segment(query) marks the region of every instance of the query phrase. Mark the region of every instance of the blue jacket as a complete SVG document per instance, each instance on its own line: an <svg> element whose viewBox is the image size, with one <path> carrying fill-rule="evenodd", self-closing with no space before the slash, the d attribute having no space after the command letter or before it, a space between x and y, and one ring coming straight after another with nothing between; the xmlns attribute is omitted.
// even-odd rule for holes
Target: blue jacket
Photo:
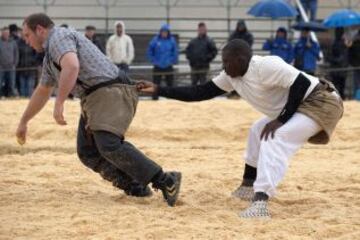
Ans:
<svg viewBox="0 0 360 240"><path fill-rule="evenodd" d="M284 60L285 62L290 63L293 61L293 48L291 43L285 38L276 38L273 40L268 40L264 43L263 48L263 50L267 50L271 52L269 53L272 55L278 56Z"/></svg>
<svg viewBox="0 0 360 240"><path fill-rule="evenodd" d="M320 49L319 44L315 42L311 40L310 39L311 45L310 49L306 46L307 38L303 38L298 39L300 40L296 43L294 50L294 55L295 59L298 58L302 58L303 60L303 64L302 69L298 69L300 70L307 71L315 71L316 69L316 62L320 57L319 52L320 54Z"/></svg>
<svg viewBox="0 0 360 240"><path fill-rule="evenodd" d="M159 34L154 37L153 38L149 44L147 51L147 56L150 62L154 65L160 68L166 68L172 65L177 63L178 59L178 49L177 44L175 38L171 35L169 25L167 24L163 24L159 32ZM166 38L162 38L160 34L163 31L168 31L169 33L168 37Z"/></svg>

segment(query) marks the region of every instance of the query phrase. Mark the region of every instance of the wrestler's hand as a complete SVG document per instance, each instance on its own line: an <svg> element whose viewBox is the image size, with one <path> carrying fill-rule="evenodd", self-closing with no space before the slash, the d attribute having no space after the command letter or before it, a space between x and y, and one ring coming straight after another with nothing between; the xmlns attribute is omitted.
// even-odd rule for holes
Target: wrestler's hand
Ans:
<svg viewBox="0 0 360 240"><path fill-rule="evenodd" d="M67 123L64 118L63 114L64 108L63 103L55 102L54 110L53 115L54 118L56 122L60 125L66 125Z"/></svg>
<svg viewBox="0 0 360 240"><path fill-rule="evenodd" d="M137 90L140 92L144 93L148 93L152 94L157 92L158 88L159 87L155 84L151 82L142 80L136 83Z"/></svg>
<svg viewBox="0 0 360 240"><path fill-rule="evenodd" d="M21 145L25 144L26 140L27 128L27 124L22 122L20 122L16 131L17 142Z"/></svg>
<svg viewBox="0 0 360 240"><path fill-rule="evenodd" d="M266 142L269 136L271 136L271 138L274 138L275 133L277 129L281 127L283 124L283 123L276 119L275 119L266 124L264 128L261 133L260 140L265 139Z"/></svg>

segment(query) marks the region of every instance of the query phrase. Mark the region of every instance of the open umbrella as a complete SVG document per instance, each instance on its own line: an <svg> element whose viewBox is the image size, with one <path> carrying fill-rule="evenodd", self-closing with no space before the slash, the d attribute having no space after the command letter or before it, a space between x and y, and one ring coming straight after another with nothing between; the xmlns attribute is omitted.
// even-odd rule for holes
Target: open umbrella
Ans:
<svg viewBox="0 0 360 240"><path fill-rule="evenodd" d="M287 1L283 0L262 0L253 5L247 13L253 16L258 17L266 17L274 19L283 18L290 18L294 17L298 14L296 9L290 4Z"/></svg>
<svg viewBox="0 0 360 240"><path fill-rule="evenodd" d="M301 31L303 30L307 30L317 32L322 32L327 30L327 28L321 24L317 22L299 22L292 26L293 29Z"/></svg>
<svg viewBox="0 0 360 240"><path fill-rule="evenodd" d="M347 27L356 25L360 25L360 14L352 10L348 9L343 9L334 12L323 21L323 24L327 27L335 28L336 27Z"/></svg>

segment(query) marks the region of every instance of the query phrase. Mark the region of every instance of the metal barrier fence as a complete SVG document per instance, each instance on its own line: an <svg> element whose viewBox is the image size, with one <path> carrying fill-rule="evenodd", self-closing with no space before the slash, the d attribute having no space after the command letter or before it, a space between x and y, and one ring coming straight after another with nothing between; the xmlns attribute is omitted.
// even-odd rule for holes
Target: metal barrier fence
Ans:
<svg viewBox="0 0 360 240"><path fill-rule="evenodd" d="M134 80L145 80L152 81L153 77L159 75L163 76L170 75L174 75L174 84L178 86L185 86L191 84L191 74L200 73L207 74L209 80L210 79L218 74L222 69L221 65L213 65L209 71L193 70L192 71L188 65L174 65L174 71L171 72L153 73L153 66L149 65L144 65L140 66L130 66L129 77ZM360 71L360 67L353 67L351 66L343 68L330 68L329 66L322 64L324 65L319 65L316 73L318 77L319 76L324 77L331 80L330 75L333 72L346 72L347 76L345 94L348 99L352 99L355 91L354 87L355 87L353 76L352 76L354 71ZM18 73L31 70L38 71L38 75L36 79L38 83L40 76L38 67L33 67L31 68L17 68L15 71ZM9 69L7 70L0 70L1 71L8 71L13 69Z"/></svg>

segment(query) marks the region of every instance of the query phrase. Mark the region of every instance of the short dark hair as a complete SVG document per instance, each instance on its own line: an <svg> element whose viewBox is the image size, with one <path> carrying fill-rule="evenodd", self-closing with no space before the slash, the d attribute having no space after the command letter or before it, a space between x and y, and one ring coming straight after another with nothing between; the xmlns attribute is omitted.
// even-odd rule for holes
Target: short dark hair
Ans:
<svg viewBox="0 0 360 240"><path fill-rule="evenodd" d="M9 27L8 26L5 26L1 29L2 31L9 30Z"/></svg>
<svg viewBox="0 0 360 240"><path fill-rule="evenodd" d="M17 32L19 29L17 25L15 24L10 24L9 27L10 32Z"/></svg>
<svg viewBox="0 0 360 240"><path fill-rule="evenodd" d="M243 40L239 39L235 39L228 42L223 49L223 53L229 56L235 56L250 60L252 56L252 52L251 48L247 42Z"/></svg>
<svg viewBox="0 0 360 240"><path fill-rule="evenodd" d="M85 30L88 31L94 30L95 31L96 30L95 26L91 25L89 25L85 27Z"/></svg>
<svg viewBox="0 0 360 240"><path fill-rule="evenodd" d="M198 27L206 27L206 24L203 22L199 22L198 25Z"/></svg>
<svg viewBox="0 0 360 240"><path fill-rule="evenodd" d="M30 15L24 19L23 25L25 25L33 31L35 31L37 25L39 25L45 28L50 28L54 26L54 22L50 19L50 17L43 13L36 13Z"/></svg>

